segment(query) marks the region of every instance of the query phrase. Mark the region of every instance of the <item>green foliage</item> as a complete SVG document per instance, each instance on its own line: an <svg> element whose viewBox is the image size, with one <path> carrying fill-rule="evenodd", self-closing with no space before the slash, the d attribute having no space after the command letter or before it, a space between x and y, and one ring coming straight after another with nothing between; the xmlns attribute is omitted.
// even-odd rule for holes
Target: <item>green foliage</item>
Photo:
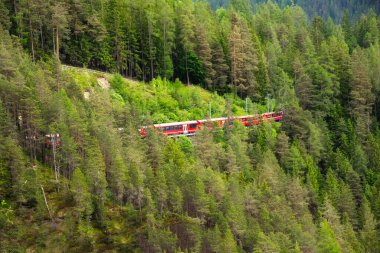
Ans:
<svg viewBox="0 0 380 253"><path fill-rule="evenodd" d="M320 223L319 237L319 245L318 252L325 253L329 252L334 253L332 252L337 253L341 252L341 248L340 247L333 231L330 226L326 220L325 220Z"/></svg>
<svg viewBox="0 0 380 253"><path fill-rule="evenodd" d="M0 216L0 229L6 228L7 227L13 225L14 215L14 211L7 203L4 199L3 199L0 204L1 215Z"/></svg>
<svg viewBox="0 0 380 253"><path fill-rule="evenodd" d="M259 1L233 0L229 8L213 11L205 1L144 0L40 1L0 2L0 101L0 252L82 252L86 251L117 252L379 252L380 191L379 102L379 18L373 11L352 20L347 12L340 24L318 17L308 19L303 10L289 1L250 6ZM169 138L150 128L147 138L141 138L138 128L156 123L204 119L209 117L209 107L213 118L284 110L285 116L283 122L267 122L247 128L234 120L221 127L203 127L192 137ZM335 21L340 17L328 3L319 5L324 18L327 5ZM60 60L68 64L93 68L114 73L99 72L60 64ZM58 142L53 142L49 135L59 133ZM297 1L303 6L310 1ZM358 2L358 10L366 5ZM322 2L314 1L310 8Z"/></svg>
<svg viewBox="0 0 380 253"><path fill-rule="evenodd" d="M75 203L77 207L76 209L80 216L84 215L85 219L88 223L93 210L91 202L91 196L87 182L85 177L81 170L78 167L73 173L71 182L72 186L71 185L71 190L74 196Z"/></svg>

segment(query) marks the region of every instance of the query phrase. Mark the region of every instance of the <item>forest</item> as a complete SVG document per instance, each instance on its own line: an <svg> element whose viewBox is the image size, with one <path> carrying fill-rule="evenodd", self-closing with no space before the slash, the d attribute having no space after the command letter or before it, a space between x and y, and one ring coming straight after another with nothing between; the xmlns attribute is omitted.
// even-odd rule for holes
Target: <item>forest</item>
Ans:
<svg viewBox="0 0 380 253"><path fill-rule="evenodd" d="M313 1L325 4L320 8L302 5L309 1L251 1L247 0L221 1L163 0L13 0L0 2L0 252L202 252L299 253L380 252L380 23L376 1ZM222 128L203 128L193 137L169 138L153 130L143 139L137 130L142 126L157 123L201 119L209 117L209 104L214 117L262 113L269 110L285 112L282 123L269 122L246 128L236 121Z"/></svg>
<svg viewBox="0 0 380 253"><path fill-rule="evenodd" d="M363 13L371 9L378 11L380 10L380 2L375 0L333 0L335 1L327 0L272 0L273 3L277 3L282 9L287 6L298 5L304 9L310 19L311 19L315 16L320 16L327 20L329 18L339 22L343 18L345 11L355 18L359 16ZM237 6L247 6L248 9L255 10L258 5L259 7L261 3L267 2L267 0L208 0L212 8L215 9L222 7L227 7L231 4Z"/></svg>

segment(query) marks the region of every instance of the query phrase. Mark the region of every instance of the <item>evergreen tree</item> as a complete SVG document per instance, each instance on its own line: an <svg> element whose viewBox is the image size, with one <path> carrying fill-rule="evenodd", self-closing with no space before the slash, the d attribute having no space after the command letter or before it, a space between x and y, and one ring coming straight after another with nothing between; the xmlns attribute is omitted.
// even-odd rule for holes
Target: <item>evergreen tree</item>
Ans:
<svg viewBox="0 0 380 253"><path fill-rule="evenodd" d="M200 24L199 24L197 28L197 32L196 35L198 43L197 50L198 55L203 65L205 80L204 79L205 84L205 88L206 87L211 90L212 88L212 79L215 75L213 71L212 64L211 60L212 60L211 48L207 39L205 31L202 28Z"/></svg>
<svg viewBox="0 0 380 253"><path fill-rule="evenodd" d="M71 190L74 196L74 198L77 208L76 208L79 215L79 220L83 214L88 227L90 221L91 215L93 211L92 201L91 200L91 196L87 182L87 181L84 175L81 170L81 169L78 168L74 170L74 171L71 182Z"/></svg>
<svg viewBox="0 0 380 253"><path fill-rule="evenodd" d="M332 253L333 252L337 252L335 253L341 252L341 249L337 241L334 233L330 226L327 222L326 220L323 220L320 225L319 236L318 252L325 253L323 252L328 252Z"/></svg>
<svg viewBox="0 0 380 253"><path fill-rule="evenodd" d="M104 206L106 199L106 189L107 185L105 171L105 166L102 154L101 154L97 140L93 138L91 138L88 143L86 150L86 158L84 166L86 168L84 173L88 181L89 187L90 187L90 191L94 193L92 196L96 215L95 217L97 218L99 222L102 222L104 218Z"/></svg>
<svg viewBox="0 0 380 253"><path fill-rule="evenodd" d="M311 79L305 71L302 64L298 58L296 58L294 64L295 85L295 89L296 93L299 98L302 108L306 109L310 109L311 105L311 102L313 98L312 91L312 81Z"/></svg>
<svg viewBox="0 0 380 253"><path fill-rule="evenodd" d="M364 202L362 206L363 224L363 228L360 233L360 238L362 241L366 252L377 252L379 249L379 232L376 230L377 222L369 207L367 202Z"/></svg>
<svg viewBox="0 0 380 253"><path fill-rule="evenodd" d="M179 42L178 46L182 48L183 54L184 59L179 59L184 60L185 68L185 79L187 84L190 85L189 64L189 55L193 52L194 46L194 39L195 35L194 28L194 17L191 8L186 8L192 6L187 0L186 2L178 7L177 11L178 15L176 28L178 29L178 42Z"/></svg>
<svg viewBox="0 0 380 253"><path fill-rule="evenodd" d="M61 41L63 36L67 33L68 19L67 6L65 6L65 3L61 2L56 2L51 8L52 13L51 20L51 26L53 37L53 46L54 50L53 50L57 58L60 59L60 55Z"/></svg>
<svg viewBox="0 0 380 253"><path fill-rule="evenodd" d="M224 53L222 47L219 42L215 42L211 45L212 51L211 49L212 57L212 65L213 71L211 72L215 75L212 76L212 90L225 91L226 89L227 81L229 76L228 73L229 68L226 62Z"/></svg>
<svg viewBox="0 0 380 253"><path fill-rule="evenodd" d="M364 54L362 50L358 49L354 51L352 57L352 63L353 75L351 97L351 115L355 118L357 126L357 132L359 136L363 139L368 131L371 123L371 119L370 115L372 107L374 100L374 96L372 92L372 85L371 85L368 73L368 66L367 59Z"/></svg>
<svg viewBox="0 0 380 253"><path fill-rule="evenodd" d="M244 88L242 83L241 70L244 64L244 59L243 50L244 46L241 33L241 29L240 29L236 14L232 13L232 28L231 33L229 37L230 52L231 64L231 76L232 88L236 96L238 91L238 87Z"/></svg>

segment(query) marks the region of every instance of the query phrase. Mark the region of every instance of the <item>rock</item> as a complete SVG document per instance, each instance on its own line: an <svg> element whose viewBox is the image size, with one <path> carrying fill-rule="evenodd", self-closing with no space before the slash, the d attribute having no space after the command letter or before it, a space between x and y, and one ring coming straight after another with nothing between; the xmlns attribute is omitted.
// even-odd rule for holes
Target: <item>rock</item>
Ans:
<svg viewBox="0 0 380 253"><path fill-rule="evenodd" d="M89 100L90 96L90 92L89 91L85 91L83 94L85 100Z"/></svg>
<svg viewBox="0 0 380 253"><path fill-rule="evenodd" d="M97 77L97 81L100 86L104 89L108 89L110 88L110 84L108 80L107 79L103 77L99 77L98 79Z"/></svg>

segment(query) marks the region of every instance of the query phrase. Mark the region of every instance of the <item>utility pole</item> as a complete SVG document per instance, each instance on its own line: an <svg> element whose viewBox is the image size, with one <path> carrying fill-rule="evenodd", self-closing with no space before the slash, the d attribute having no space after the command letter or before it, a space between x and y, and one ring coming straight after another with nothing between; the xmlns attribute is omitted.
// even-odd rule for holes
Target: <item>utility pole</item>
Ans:
<svg viewBox="0 0 380 253"><path fill-rule="evenodd" d="M246 97L245 103L246 115L248 115L248 98Z"/></svg>
<svg viewBox="0 0 380 253"><path fill-rule="evenodd" d="M52 133L51 136L52 143L53 155L53 159L55 174L56 184L57 188L57 192L59 192L59 175L60 177L59 165L57 165L56 157L56 153L57 137L58 137L56 133Z"/></svg>
<svg viewBox="0 0 380 253"><path fill-rule="evenodd" d="M209 105L209 116L211 120L212 117L212 102L210 102Z"/></svg>
<svg viewBox="0 0 380 253"><path fill-rule="evenodd" d="M268 110L268 114L270 111L270 96L268 93L267 98L268 103L267 101Z"/></svg>

